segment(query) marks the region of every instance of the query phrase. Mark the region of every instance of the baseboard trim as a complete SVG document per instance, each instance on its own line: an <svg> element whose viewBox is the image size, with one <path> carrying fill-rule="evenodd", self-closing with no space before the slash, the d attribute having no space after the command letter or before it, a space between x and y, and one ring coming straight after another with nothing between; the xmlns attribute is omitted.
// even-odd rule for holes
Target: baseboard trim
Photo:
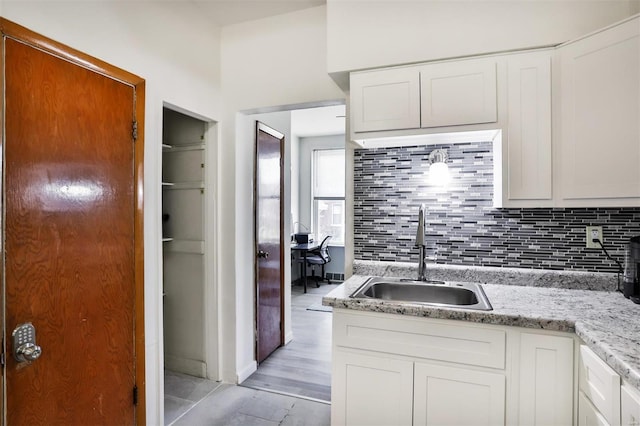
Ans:
<svg viewBox="0 0 640 426"><path fill-rule="evenodd" d="M293 340L293 333L292 331L290 332L285 334L284 342L285 346L287 344Z"/></svg>
<svg viewBox="0 0 640 426"><path fill-rule="evenodd" d="M165 354L164 361L165 368L172 371L197 377L206 378L206 363L203 361L184 358Z"/></svg>
<svg viewBox="0 0 640 426"><path fill-rule="evenodd" d="M257 370L257 362L254 360L247 365L239 371L238 370L237 379L237 384L241 383Z"/></svg>

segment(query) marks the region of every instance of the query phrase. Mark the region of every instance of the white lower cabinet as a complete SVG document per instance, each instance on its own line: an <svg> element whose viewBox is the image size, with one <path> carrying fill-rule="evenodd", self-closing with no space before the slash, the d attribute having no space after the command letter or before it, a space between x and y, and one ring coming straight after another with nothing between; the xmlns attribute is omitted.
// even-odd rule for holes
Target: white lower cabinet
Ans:
<svg viewBox="0 0 640 426"><path fill-rule="evenodd" d="M596 411L604 418L608 425L620 425L620 386L621 388L620 376L590 349L585 345L581 345L580 350L579 375L579 385L580 393L585 396L593 406Z"/></svg>
<svg viewBox="0 0 640 426"><path fill-rule="evenodd" d="M604 417L596 408L586 396L583 392L579 392L578 411L578 426L609 426L609 424Z"/></svg>
<svg viewBox="0 0 640 426"><path fill-rule="evenodd" d="M334 350L332 394L332 425L361 425L365 426L412 425L413 369L413 362L386 357L348 351Z"/></svg>
<svg viewBox="0 0 640 426"><path fill-rule="evenodd" d="M332 425L503 425L507 424L530 425L574 425L574 336L567 333L538 332L520 328L479 324L468 322L334 309L333 330Z"/></svg>
<svg viewBox="0 0 640 426"><path fill-rule="evenodd" d="M624 426L640 426L640 392L627 385L623 385L621 388L621 424Z"/></svg>
<svg viewBox="0 0 640 426"><path fill-rule="evenodd" d="M574 339L570 337L536 334L523 331L520 335L520 354L518 367L519 373L519 397L518 424L522 426L527 425L572 425L573 414L574 362Z"/></svg>
<svg viewBox="0 0 640 426"><path fill-rule="evenodd" d="M414 425L501 425L505 424L505 397L506 383L505 374L471 370L463 368L427 364L416 362L414 377Z"/></svg>

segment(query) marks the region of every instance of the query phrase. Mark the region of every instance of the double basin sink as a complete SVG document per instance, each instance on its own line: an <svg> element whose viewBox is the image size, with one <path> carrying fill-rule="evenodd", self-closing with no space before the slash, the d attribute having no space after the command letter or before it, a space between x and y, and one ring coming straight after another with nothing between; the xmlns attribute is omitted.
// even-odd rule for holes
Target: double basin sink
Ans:
<svg viewBox="0 0 640 426"><path fill-rule="evenodd" d="M417 303L442 307L448 307L461 309L488 310L493 309L480 284L472 283L454 283L438 281L417 281L404 279L373 277L369 279L350 296L351 298L372 299L399 302Z"/></svg>

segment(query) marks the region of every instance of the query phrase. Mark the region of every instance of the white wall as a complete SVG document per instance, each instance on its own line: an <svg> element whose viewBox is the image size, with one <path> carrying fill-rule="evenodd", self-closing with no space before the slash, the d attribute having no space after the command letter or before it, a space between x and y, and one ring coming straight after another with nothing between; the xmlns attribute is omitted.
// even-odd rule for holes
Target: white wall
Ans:
<svg viewBox="0 0 640 426"><path fill-rule="evenodd" d="M253 139L241 133L240 111L247 113L278 109L290 109L311 103L343 99L344 95L326 73L326 34L325 7L318 7L280 16L224 27L222 33L222 80L224 107L220 155L222 167L220 201L225 207L220 221L226 225L221 230L225 248L221 255L222 342L225 346L223 353L223 379L234 382L252 371L255 361L253 350L253 273L246 260L252 251L253 236L251 200L252 170L247 168L246 159L253 150Z"/></svg>
<svg viewBox="0 0 640 426"><path fill-rule="evenodd" d="M165 101L214 120L220 116L220 79L219 62L220 40L219 29L199 15L195 9L187 3L94 1L90 2L66 1L13 1L1 0L0 5L2 16L23 26L138 75L146 80L145 155L144 185L145 191L144 243L145 247L145 314L147 417L148 424L163 424L163 387L161 267L161 187L162 105Z"/></svg>
<svg viewBox="0 0 640 426"><path fill-rule="evenodd" d="M561 43L608 25L638 12L638 0L578 0L574 1L560 0L541 1L537 0L462 0L458 1L438 0L327 0L328 48L328 70L333 73L337 72L446 58Z"/></svg>

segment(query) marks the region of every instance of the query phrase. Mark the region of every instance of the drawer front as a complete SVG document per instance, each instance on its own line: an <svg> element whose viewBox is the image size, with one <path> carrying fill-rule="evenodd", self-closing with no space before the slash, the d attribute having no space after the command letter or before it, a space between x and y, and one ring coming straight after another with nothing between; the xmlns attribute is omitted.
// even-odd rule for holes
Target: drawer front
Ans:
<svg viewBox="0 0 640 426"><path fill-rule="evenodd" d="M422 318L397 318L381 317L385 314L352 314L334 311L334 323L333 338L338 346L355 348L435 360L500 369L505 369L505 357L506 331L457 321L438 320Z"/></svg>
<svg viewBox="0 0 640 426"><path fill-rule="evenodd" d="M583 392L579 392L578 411L579 411L578 418L578 426L609 426L609 424L604 417L595 407L588 399Z"/></svg>
<svg viewBox="0 0 640 426"><path fill-rule="evenodd" d="M620 424L620 376L603 361L590 349L583 344L580 348L580 357L579 388L605 418L609 424L615 425Z"/></svg>

